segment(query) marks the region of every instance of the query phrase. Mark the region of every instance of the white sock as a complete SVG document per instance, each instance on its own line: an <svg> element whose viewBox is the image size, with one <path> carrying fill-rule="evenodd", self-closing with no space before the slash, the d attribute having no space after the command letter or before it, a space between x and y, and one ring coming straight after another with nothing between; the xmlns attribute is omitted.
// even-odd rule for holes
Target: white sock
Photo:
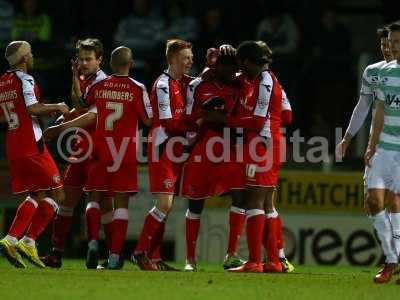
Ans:
<svg viewBox="0 0 400 300"><path fill-rule="evenodd" d="M393 241L397 256L399 256L400 252L400 213L390 213L390 220L392 227L392 235Z"/></svg>
<svg viewBox="0 0 400 300"><path fill-rule="evenodd" d="M26 236L25 235L22 239L23 242L30 247L34 247L35 245L35 240L33 240L33 239Z"/></svg>
<svg viewBox="0 0 400 300"><path fill-rule="evenodd" d="M5 239L13 245L17 245L15 244L19 241L18 240L17 238L10 235L6 235Z"/></svg>
<svg viewBox="0 0 400 300"><path fill-rule="evenodd" d="M393 243L391 226L389 218L385 210L384 210L371 217L373 220L373 225L378 235L379 239L381 243L382 250L386 258L387 263L398 263L398 258L392 243Z"/></svg>

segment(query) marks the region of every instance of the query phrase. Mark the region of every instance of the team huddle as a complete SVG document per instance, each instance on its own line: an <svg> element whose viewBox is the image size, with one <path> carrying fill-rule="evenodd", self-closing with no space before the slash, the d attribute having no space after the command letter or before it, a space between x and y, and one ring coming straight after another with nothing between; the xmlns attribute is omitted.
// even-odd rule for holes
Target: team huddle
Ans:
<svg viewBox="0 0 400 300"><path fill-rule="evenodd" d="M30 44L24 41L14 41L7 46L5 56L11 68L0 78L0 90L1 122L8 122L7 141L7 156L10 166L12 189L14 193L28 192L28 196L18 207L14 220L7 234L0 242L0 249L10 263L19 268L27 268L24 259L39 267L60 268L67 235L72 222L74 207L87 194L86 218L88 245L86 265L90 269L122 269L124 261L121 252L127 235L129 202L137 191L137 150L139 121L149 128L147 154L150 191L154 199L154 206L147 214L136 246L130 259L142 270L157 271L171 271L178 270L163 261L160 251L166 224L175 196L180 195L189 202L185 218L186 254L185 271L197 271L196 246L205 201L212 196L230 194L232 199L229 217L229 239L223 267L232 272L291 272L295 269L286 258L283 248L282 223L274 204L274 193L285 147L285 140L280 131L281 126L290 124L292 115L289 102L276 76L269 68L272 58L272 50L262 41L245 41L236 49L227 44L207 51L205 69L196 78L187 75L193 63L192 44L177 38L166 42L166 59L168 67L156 80L149 96L145 86L128 75L134 64L132 52L129 48L122 46L112 50L110 64L113 74L108 76L100 69L103 53L102 43L96 39L86 39L76 42L77 58L71 62L72 77L71 98L74 107L70 110L65 103L42 104L37 84L27 72L34 66ZM69 129L75 129L77 138L62 177L45 143ZM52 250L47 256L39 257L35 241L53 219ZM99 233L102 224L109 256L104 263L99 263ZM245 262L237 256L238 242L245 228L249 257ZM56 113L61 114L54 125L42 131L38 117ZM264 262L263 247L267 255Z"/></svg>
<svg viewBox="0 0 400 300"><path fill-rule="evenodd" d="M398 262L400 251L400 194L399 177L400 166L399 162L400 138L400 71L399 61L400 57L400 23L396 22L378 30L378 34L381 44L381 50L384 60L366 67L363 74L359 101L355 108L344 138L337 146L337 152L340 156L344 155L352 137L356 135L364 122L371 107L373 107L373 118L368 146L365 155L365 172L364 177L365 195L364 206L365 210L373 221L373 225L379 239L381 247L386 259L383 267L374 278L374 283L388 283L393 275L398 272ZM400 284L399 278L396 283Z"/></svg>

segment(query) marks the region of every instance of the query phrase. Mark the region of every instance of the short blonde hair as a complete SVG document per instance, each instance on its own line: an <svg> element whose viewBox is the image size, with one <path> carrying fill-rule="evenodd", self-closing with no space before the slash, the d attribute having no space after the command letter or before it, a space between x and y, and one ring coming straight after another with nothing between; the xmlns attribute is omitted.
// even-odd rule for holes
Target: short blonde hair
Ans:
<svg viewBox="0 0 400 300"><path fill-rule="evenodd" d="M170 39L172 40L168 40L166 44L166 57L167 61L171 61L169 60L180 51L184 49L192 49L192 43L179 39Z"/></svg>

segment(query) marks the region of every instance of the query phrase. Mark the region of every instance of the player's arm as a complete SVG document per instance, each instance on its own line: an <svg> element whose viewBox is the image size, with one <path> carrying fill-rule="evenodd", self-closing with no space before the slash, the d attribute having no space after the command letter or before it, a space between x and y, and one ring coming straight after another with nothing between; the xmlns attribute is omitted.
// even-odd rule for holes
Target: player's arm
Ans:
<svg viewBox="0 0 400 300"><path fill-rule="evenodd" d="M283 126L287 126L291 124L292 122L293 116L290 102L285 91L282 88L282 97L281 116L281 122Z"/></svg>
<svg viewBox="0 0 400 300"><path fill-rule="evenodd" d="M384 103L383 101L379 101L376 106L376 110L373 118L372 129L372 133L371 133L367 149L364 157L365 161L365 163L368 167L370 164L370 160L376 151L376 147L377 147L379 141L379 137L383 129L384 121Z"/></svg>
<svg viewBox="0 0 400 300"><path fill-rule="evenodd" d="M27 106L26 109L27 113L31 115L38 116L43 116L48 115L52 113L60 113L65 115L69 113L69 108L65 103L49 104L45 104L37 102L37 103Z"/></svg>
<svg viewBox="0 0 400 300"><path fill-rule="evenodd" d="M39 102L36 96L35 89L35 85L33 77L27 75L21 78L20 78L22 86L22 93L26 108L26 112L30 115L39 116L45 116L54 113L68 114L69 110L68 106L64 103L50 104L46 104Z"/></svg>
<svg viewBox="0 0 400 300"><path fill-rule="evenodd" d="M136 110L138 113L139 117L145 126L150 127L152 124L153 112L147 90L146 89L144 85L140 86L141 90L141 97L138 99L142 99L140 101L136 101L136 106L137 104Z"/></svg>
<svg viewBox="0 0 400 300"><path fill-rule="evenodd" d="M360 95L359 100L353 111L348 127L343 138L337 146L336 148L336 152L339 157L343 157L344 156L349 145L352 139L357 133L363 124L369 112L371 105L372 101L372 97L365 95Z"/></svg>
<svg viewBox="0 0 400 300"><path fill-rule="evenodd" d="M77 60L71 60L72 81L71 95L71 99L73 104L75 108L80 108L84 107L84 106L81 101L83 95L81 91L79 79L79 66Z"/></svg>
<svg viewBox="0 0 400 300"><path fill-rule="evenodd" d="M47 128L44 132L44 136L46 140L51 140L57 136L63 131L70 128L76 127L83 128L87 128L95 124L97 119L97 115L95 111L92 110L72 120Z"/></svg>

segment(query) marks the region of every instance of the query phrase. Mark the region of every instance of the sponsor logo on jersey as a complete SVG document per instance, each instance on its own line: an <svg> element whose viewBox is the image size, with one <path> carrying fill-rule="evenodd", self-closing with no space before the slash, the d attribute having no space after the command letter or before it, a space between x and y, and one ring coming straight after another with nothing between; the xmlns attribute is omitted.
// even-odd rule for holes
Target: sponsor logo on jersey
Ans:
<svg viewBox="0 0 400 300"><path fill-rule="evenodd" d="M161 111L166 111L169 107L169 103L167 102L159 102L158 106Z"/></svg>
<svg viewBox="0 0 400 300"><path fill-rule="evenodd" d="M397 108L400 107L400 99L399 95L393 94L387 94L386 97L385 101L388 106L395 107Z"/></svg>
<svg viewBox="0 0 400 300"><path fill-rule="evenodd" d="M162 90L165 94L169 94L168 93L167 87L156 87L160 90Z"/></svg>
<svg viewBox="0 0 400 300"><path fill-rule="evenodd" d="M165 179L163 182L165 188L167 189L171 189L173 186L173 181L170 179Z"/></svg>

